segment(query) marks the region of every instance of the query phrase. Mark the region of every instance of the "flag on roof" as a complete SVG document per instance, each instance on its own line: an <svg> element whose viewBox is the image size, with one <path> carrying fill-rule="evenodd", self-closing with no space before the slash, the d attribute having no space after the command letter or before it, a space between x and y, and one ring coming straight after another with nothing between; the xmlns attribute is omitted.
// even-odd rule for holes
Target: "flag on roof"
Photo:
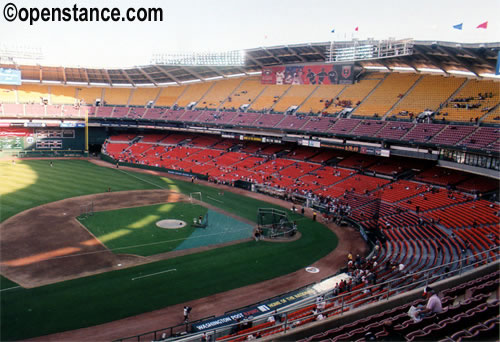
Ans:
<svg viewBox="0 0 500 342"><path fill-rule="evenodd" d="M482 23L476 27L479 29L480 28L487 29L488 21L487 21L483 23Z"/></svg>
<svg viewBox="0 0 500 342"><path fill-rule="evenodd" d="M355 29L354 29L356 32L359 31L359 27L357 27L359 26L355 27Z"/></svg>
<svg viewBox="0 0 500 342"><path fill-rule="evenodd" d="M459 23L461 24L453 25L453 28L458 30L462 30L463 26L463 23Z"/></svg>
<svg viewBox="0 0 500 342"><path fill-rule="evenodd" d="M333 29L332 28L331 33L334 33L335 31L335 29Z"/></svg>

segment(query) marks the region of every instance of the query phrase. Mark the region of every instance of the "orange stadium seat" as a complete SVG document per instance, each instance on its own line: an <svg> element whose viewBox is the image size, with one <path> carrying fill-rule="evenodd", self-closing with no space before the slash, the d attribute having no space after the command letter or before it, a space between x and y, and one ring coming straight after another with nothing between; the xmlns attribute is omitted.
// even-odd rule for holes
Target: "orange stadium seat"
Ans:
<svg viewBox="0 0 500 342"><path fill-rule="evenodd" d="M109 105L127 105L130 97L131 92L131 88L104 88L104 104Z"/></svg>
<svg viewBox="0 0 500 342"><path fill-rule="evenodd" d="M232 94L230 99L223 104L223 108L230 109L232 108L237 109L242 106L240 105L246 104L250 104L262 91L266 86L261 84L261 80L260 77L249 77L243 81L237 89Z"/></svg>
<svg viewBox="0 0 500 342"><path fill-rule="evenodd" d="M292 86L288 85L268 85L265 89L250 106L250 109L254 111L266 110L270 110L281 98L284 94Z"/></svg>
<svg viewBox="0 0 500 342"><path fill-rule="evenodd" d="M178 98L176 102L179 107L185 107L192 102L199 102L204 96L213 84L213 82L204 82L200 83L190 84L184 93Z"/></svg>
<svg viewBox="0 0 500 342"><path fill-rule="evenodd" d="M76 100L76 88L69 86L50 86L50 103L55 105L62 104L67 104L71 105L75 104Z"/></svg>
<svg viewBox="0 0 500 342"><path fill-rule="evenodd" d="M156 107L170 107L174 105L182 93L186 90L187 86L168 86L170 87L161 88L161 91L159 96L155 104Z"/></svg>
<svg viewBox="0 0 500 342"><path fill-rule="evenodd" d="M362 102L367 95L382 81L378 78L373 78L369 77L371 78L366 78L356 83L345 88L345 89L338 97L338 101L335 101L330 107L336 107L336 111L342 110L342 107L346 107L355 108L359 102ZM338 105L343 102L347 105Z"/></svg>
<svg viewBox="0 0 500 342"><path fill-rule="evenodd" d="M461 78L437 76L433 75L425 75L399 104L393 109L391 111L390 115L398 117L408 118L408 114L398 114L404 112L412 113L417 115L427 109L435 111L464 83L465 79Z"/></svg>
<svg viewBox="0 0 500 342"><path fill-rule="evenodd" d="M43 100L46 99L48 100L48 86L25 84L18 87L18 103L30 103L39 104L43 103Z"/></svg>
<svg viewBox="0 0 500 342"><path fill-rule="evenodd" d="M416 74L403 74L394 72L389 74L375 91L353 112L353 116L359 116L370 117L376 114L380 117L383 117L395 103L399 100L402 95L406 93L411 86L417 81L420 76Z"/></svg>
<svg viewBox="0 0 500 342"><path fill-rule="evenodd" d="M457 121L474 122L486 114L489 110L497 105L500 99L499 86L497 82L486 80L480 80L471 79L467 83L446 105L446 107L442 108L437 116L438 119L443 118L448 121Z"/></svg>
<svg viewBox="0 0 500 342"><path fill-rule="evenodd" d="M79 100L83 103L81 104L93 105L97 99L102 99L102 88L88 87L84 87L80 88L77 88L77 93L76 95L78 100Z"/></svg>
<svg viewBox="0 0 500 342"><path fill-rule="evenodd" d="M17 101L16 90L17 90L15 86L11 86L3 85L4 86L0 86L0 103L16 103Z"/></svg>
<svg viewBox="0 0 500 342"><path fill-rule="evenodd" d="M159 88L136 88L133 92L130 100L129 105L134 106L145 106L147 105L149 101L154 101L158 95L158 94L160 90Z"/></svg>
<svg viewBox="0 0 500 342"><path fill-rule="evenodd" d="M196 108L201 108L216 109L223 104L238 86L242 81L242 79L227 79L213 82L213 85L208 92L203 98L202 100L198 102Z"/></svg>
<svg viewBox="0 0 500 342"><path fill-rule="evenodd" d="M347 86L345 85L320 85L311 95L300 107L297 112L304 113L320 113L324 111L328 113L332 113L335 106L330 106L326 108L327 101L334 101L337 97L340 92Z"/></svg>
<svg viewBox="0 0 500 342"><path fill-rule="evenodd" d="M274 108L274 111L280 112L284 112L291 106L300 106L312 93L318 86L316 85L292 85L288 92L283 96L281 98L278 102Z"/></svg>

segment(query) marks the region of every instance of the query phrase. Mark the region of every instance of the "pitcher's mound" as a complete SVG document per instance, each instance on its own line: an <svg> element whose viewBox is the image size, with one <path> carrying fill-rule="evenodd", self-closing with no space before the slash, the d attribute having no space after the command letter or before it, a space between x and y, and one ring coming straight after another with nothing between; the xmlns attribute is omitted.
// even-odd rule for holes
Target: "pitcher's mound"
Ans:
<svg viewBox="0 0 500 342"><path fill-rule="evenodd" d="M168 229L177 229L182 228L186 226L186 222L180 220L172 219L167 219L163 220L156 222L156 225L161 228Z"/></svg>

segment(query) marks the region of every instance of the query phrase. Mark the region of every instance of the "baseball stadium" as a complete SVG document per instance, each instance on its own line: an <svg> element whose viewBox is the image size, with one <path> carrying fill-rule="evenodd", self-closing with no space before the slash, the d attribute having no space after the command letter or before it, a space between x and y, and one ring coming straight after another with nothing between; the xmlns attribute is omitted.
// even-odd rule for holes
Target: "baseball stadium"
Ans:
<svg viewBox="0 0 500 342"><path fill-rule="evenodd" d="M97 68L31 63L40 56L0 48L0 341L243 341L255 339L285 341L499 341L499 243L500 97L499 68L500 44L387 38L379 39L352 39L277 45L224 52L155 55L148 65L127 67Z"/></svg>

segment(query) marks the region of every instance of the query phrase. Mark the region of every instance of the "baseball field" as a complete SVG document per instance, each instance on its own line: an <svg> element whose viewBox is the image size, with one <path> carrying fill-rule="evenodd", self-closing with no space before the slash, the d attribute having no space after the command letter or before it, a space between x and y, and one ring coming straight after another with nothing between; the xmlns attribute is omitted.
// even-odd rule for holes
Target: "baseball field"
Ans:
<svg viewBox="0 0 500 342"><path fill-rule="evenodd" d="M228 191L221 194L220 190L201 184L142 173L98 166L84 160L54 160L52 166L48 160L29 160L16 162L0 162L1 194L0 260L1 340L17 340L95 325L135 315L271 279L304 268L331 252L337 245L337 236L323 225L289 211L290 218L297 221L301 238L288 243L256 242L251 238L251 228L256 224L258 208L280 208L275 205ZM155 226L156 221L165 218L183 220L188 224L184 229L168 231ZM208 213L208 229L192 228L193 220ZM93 203L93 215L83 216L82 204ZM196 192L202 193L202 201L191 202L189 195Z"/></svg>

